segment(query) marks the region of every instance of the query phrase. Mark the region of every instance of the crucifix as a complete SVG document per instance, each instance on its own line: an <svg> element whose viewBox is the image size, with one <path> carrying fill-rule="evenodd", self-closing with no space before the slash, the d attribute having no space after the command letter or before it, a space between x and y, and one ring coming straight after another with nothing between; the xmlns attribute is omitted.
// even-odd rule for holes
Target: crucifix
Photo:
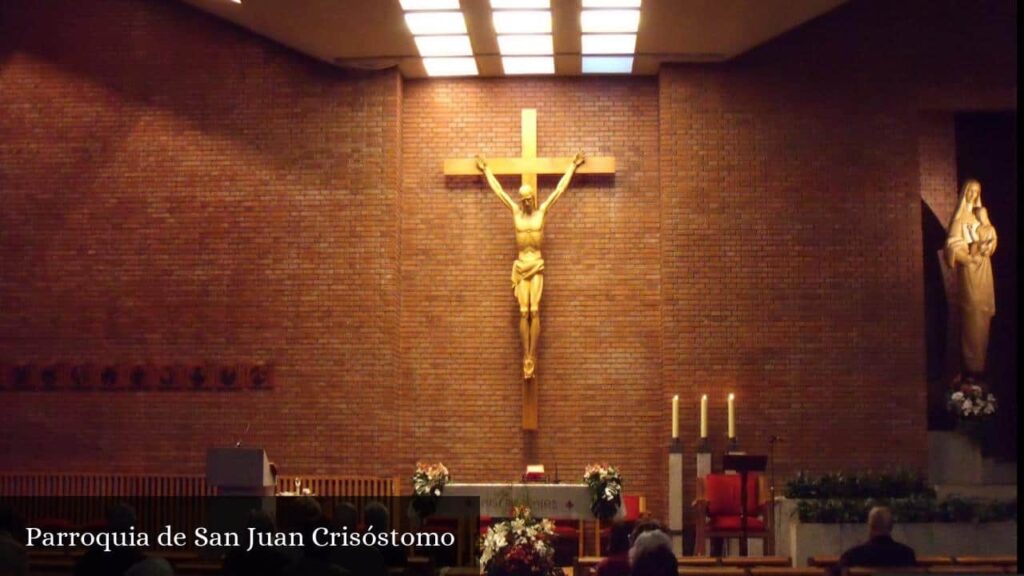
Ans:
<svg viewBox="0 0 1024 576"><path fill-rule="evenodd" d="M451 159L444 162L444 175L483 175L491 188L506 207L512 212L518 253L512 272L512 288L520 309L520 335L522 344L523 400L522 426L523 430L537 430L537 416L536 353L540 330L539 304L543 286L544 261L541 255L545 217L548 211L566 190L575 173L615 174L615 162L613 157L584 157L582 151L571 157L538 158L536 144L536 109L522 109L521 136L522 155L518 158L502 158L487 160L480 156L473 159ZM542 204L537 201L537 174L562 174L561 179L555 189ZM520 202L516 202L503 189L495 175L521 175Z"/></svg>

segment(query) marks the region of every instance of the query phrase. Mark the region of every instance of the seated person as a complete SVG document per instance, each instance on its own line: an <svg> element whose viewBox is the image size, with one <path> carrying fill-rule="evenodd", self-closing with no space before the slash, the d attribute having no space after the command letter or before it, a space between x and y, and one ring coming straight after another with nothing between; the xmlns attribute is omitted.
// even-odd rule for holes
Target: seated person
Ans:
<svg viewBox="0 0 1024 576"><path fill-rule="evenodd" d="M28 569L28 558L24 547L11 536L8 532L0 531L0 576L26 576L29 574Z"/></svg>
<svg viewBox="0 0 1024 576"><path fill-rule="evenodd" d="M21 536L23 532L20 522L10 507L0 502L0 576L28 576L28 558Z"/></svg>
<svg viewBox="0 0 1024 576"><path fill-rule="evenodd" d="M112 547L110 552L105 551L103 547L97 546L92 547L79 559L74 568L74 576L121 576L132 566L145 559L144 553L133 547ZM107 514L106 529L111 532L129 532L136 523L136 514L133 508L123 502L111 507Z"/></svg>
<svg viewBox="0 0 1024 576"><path fill-rule="evenodd" d="M632 576L676 576L678 571L678 561L671 547L671 540L662 530L654 529L640 533L634 541L629 553Z"/></svg>
<svg viewBox="0 0 1024 576"><path fill-rule="evenodd" d="M376 547L358 545L360 546L337 546L332 549L331 554L332 562L348 572L362 576L386 576L388 571L384 558ZM358 514L354 505L349 502L343 502L335 505L332 526L335 531L341 533L353 533L358 531Z"/></svg>
<svg viewBox="0 0 1024 576"><path fill-rule="evenodd" d="M640 519L635 525L629 537L631 545L635 542L640 535L649 531L663 531L661 524L655 520L650 518Z"/></svg>
<svg viewBox="0 0 1024 576"><path fill-rule="evenodd" d="M629 576L630 572L629 557L631 530L626 522L619 520L612 525L607 546L607 556L596 565L596 576Z"/></svg>
<svg viewBox="0 0 1024 576"><path fill-rule="evenodd" d="M255 546L250 552L243 547L232 548L227 554L224 561L223 572L224 576L280 576L287 565L291 562L291 558L284 552L273 547ZM255 529L258 533L273 532L275 528L273 520L267 512L260 510L252 510L248 518L247 527Z"/></svg>
<svg viewBox="0 0 1024 576"><path fill-rule="evenodd" d="M0 536L6 536L19 543L24 544L26 540L25 528L23 522L20 518L8 504L4 503L0 503Z"/></svg>
<svg viewBox="0 0 1024 576"><path fill-rule="evenodd" d="M168 561L162 558L156 557L147 557L129 568L125 573L125 576L173 576L174 572L172 567Z"/></svg>
<svg viewBox="0 0 1024 576"><path fill-rule="evenodd" d="M364 522L366 526L366 531L381 534L390 533L390 515L388 510L381 502L369 502L364 509ZM407 562L405 548L400 546L377 546L388 568L404 568Z"/></svg>
<svg viewBox="0 0 1024 576"><path fill-rule="evenodd" d="M869 537L868 542L854 547L843 553L836 567L835 572L845 572L848 568L857 566L868 567L906 567L916 565L916 557L913 549L892 539L893 517L891 511L885 507L873 507L869 513L868 521Z"/></svg>
<svg viewBox="0 0 1024 576"><path fill-rule="evenodd" d="M304 543L301 556L284 571L287 576L344 576L350 574L331 561L332 549L327 546L319 546L314 543L313 532L320 528L330 529L329 521L322 516L305 523L301 531Z"/></svg>

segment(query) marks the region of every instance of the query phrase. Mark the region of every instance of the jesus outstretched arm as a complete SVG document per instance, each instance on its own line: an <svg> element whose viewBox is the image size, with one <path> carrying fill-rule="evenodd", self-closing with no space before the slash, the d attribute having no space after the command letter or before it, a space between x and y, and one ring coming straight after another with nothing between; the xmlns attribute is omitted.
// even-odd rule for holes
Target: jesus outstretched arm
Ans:
<svg viewBox="0 0 1024 576"><path fill-rule="evenodd" d="M549 208L555 204L560 197L567 189L577 168L585 162L585 158L581 150L574 157L570 165L558 184L556 188L540 207L541 211L546 212Z"/></svg>
<svg viewBox="0 0 1024 576"><path fill-rule="evenodd" d="M516 208L514 201L510 198L494 175L483 156L477 154L476 159L477 168L484 174L488 184L506 207L515 212Z"/></svg>

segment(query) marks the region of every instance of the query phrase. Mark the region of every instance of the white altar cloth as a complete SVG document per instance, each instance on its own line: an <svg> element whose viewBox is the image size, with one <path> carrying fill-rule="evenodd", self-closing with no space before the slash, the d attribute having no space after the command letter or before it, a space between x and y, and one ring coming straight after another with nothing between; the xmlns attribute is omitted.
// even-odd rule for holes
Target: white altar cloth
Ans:
<svg viewBox="0 0 1024 576"><path fill-rule="evenodd" d="M590 491L585 484L513 483L478 483L472 484L448 483L443 493L444 497L480 497L480 512L481 516L510 517L513 506L529 506L533 517L563 520L592 520ZM624 507L619 506L618 516L624 515Z"/></svg>

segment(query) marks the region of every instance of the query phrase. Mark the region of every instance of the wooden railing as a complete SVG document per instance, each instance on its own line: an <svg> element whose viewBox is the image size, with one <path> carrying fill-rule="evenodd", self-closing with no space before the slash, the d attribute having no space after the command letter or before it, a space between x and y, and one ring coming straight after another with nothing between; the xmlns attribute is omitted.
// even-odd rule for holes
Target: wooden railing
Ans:
<svg viewBox="0 0 1024 576"><path fill-rule="evenodd" d="M114 504L122 501L134 507L138 521L135 528L153 533L160 531L164 524L173 524L180 529L190 531L195 527L205 525L207 516L207 497L216 495L214 488L207 485L205 477L200 475L151 475L72 473L47 474L41 473L0 473L0 500L9 504L19 517L38 526L53 529L77 529L97 527L103 523L108 509ZM278 492L296 491L295 479L299 479L298 490L309 489L315 496L351 498L359 504L376 499L384 500L401 495L402 484L399 479L352 476L287 476L278 478ZM390 500L392 518L398 518L397 500Z"/></svg>
<svg viewBox="0 0 1024 576"><path fill-rule="evenodd" d="M141 475L74 473L48 474L22 474L0 473L0 496L28 497L83 496L106 498L145 496L150 497L188 497L212 495L212 490L206 486L205 476L197 475Z"/></svg>
<svg viewBox="0 0 1024 576"><path fill-rule="evenodd" d="M112 497L145 496L150 497L185 497L214 495L213 487L207 487L204 475L139 475L76 473L44 474L0 473L0 496L29 497L73 496ZM403 487L401 479L360 476L280 476L277 481L277 492L299 492L307 488L316 496L367 498L386 498L402 496Z"/></svg>
<svg viewBox="0 0 1024 576"><path fill-rule="evenodd" d="M300 493L307 488L313 495L331 497L374 498L388 498L401 496L403 486L399 478L362 477L358 476L279 476L277 480L277 492L295 492Z"/></svg>
<svg viewBox="0 0 1024 576"><path fill-rule="evenodd" d="M20 518L38 527L55 530L90 529L103 525L110 506L122 501L133 507L137 516L136 529L156 534L166 523L189 529L204 523L206 515L203 499L213 493L202 475L144 475L73 473L46 474L38 473L0 473L0 498L8 503Z"/></svg>

